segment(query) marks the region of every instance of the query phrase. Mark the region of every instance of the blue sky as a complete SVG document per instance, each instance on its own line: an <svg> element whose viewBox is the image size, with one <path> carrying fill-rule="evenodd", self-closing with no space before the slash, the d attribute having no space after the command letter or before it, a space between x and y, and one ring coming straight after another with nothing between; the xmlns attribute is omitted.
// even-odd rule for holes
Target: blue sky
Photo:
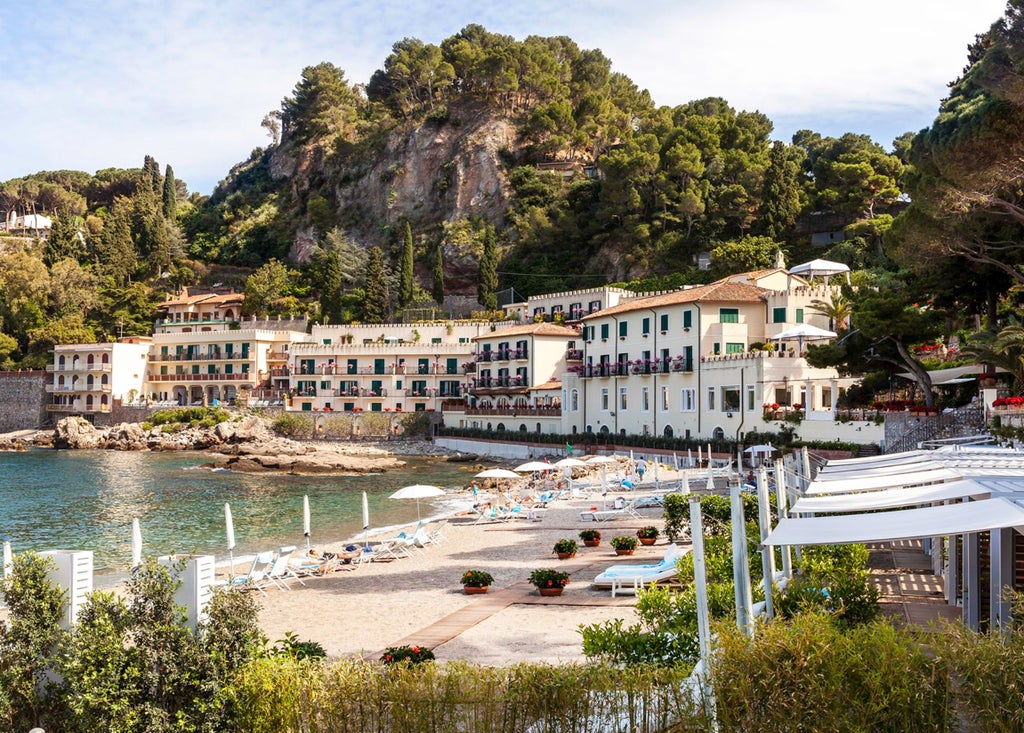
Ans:
<svg viewBox="0 0 1024 733"><path fill-rule="evenodd" d="M894 136L930 125L947 85L965 66L967 45L1003 14L1005 0L635 0L623 3L606 0L503 0L218 0L6 0L0 4L0 120L0 181L42 170L140 166L146 153L171 166L192 190L209 193L231 166L268 141L259 121L293 90L303 67L328 60L345 70L348 80L365 84L398 40L412 36L436 44L471 22L514 37L568 35L584 48L599 48L660 105L675 105L706 96L723 96L735 109L760 110L775 122L775 138L787 140L802 127L833 136L849 131L868 134L888 149Z"/></svg>

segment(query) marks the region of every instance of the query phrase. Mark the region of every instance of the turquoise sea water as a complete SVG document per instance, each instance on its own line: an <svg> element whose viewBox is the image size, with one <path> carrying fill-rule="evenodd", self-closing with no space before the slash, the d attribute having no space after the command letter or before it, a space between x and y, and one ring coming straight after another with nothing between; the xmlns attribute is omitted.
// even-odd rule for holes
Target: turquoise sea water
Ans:
<svg viewBox="0 0 1024 733"><path fill-rule="evenodd" d="M20 453L0 453L0 540L10 540L15 551L57 549L93 550L98 584L126 574L130 560L131 518L140 518L145 558L175 553L215 554L220 561L227 558L223 503L231 503L236 541L235 557L287 544L303 545L302 496L308 494L311 508L311 532L313 545L352 538L362 531L361 490L367 490L371 528L387 527L417 520L416 501L389 500L387 495L408 484L426 483L452 489L463 487L477 470L465 464L433 463L411 456L405 468L380 474L353 476L309 477L243 474L197 468L205 461L202 454L93 451L58 451L38 449ZM450 509L454 500L421 501L422 516Z"/></svg>

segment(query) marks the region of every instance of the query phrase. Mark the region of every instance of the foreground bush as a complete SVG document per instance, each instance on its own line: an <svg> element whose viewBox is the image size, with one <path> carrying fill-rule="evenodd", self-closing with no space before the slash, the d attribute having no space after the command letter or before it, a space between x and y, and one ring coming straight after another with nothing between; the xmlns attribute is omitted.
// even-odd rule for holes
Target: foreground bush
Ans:
<svg viewBox="0 0 1024 733"><path fill-rule="evenodd" d="M919 733L949 730L949 680L945 663L929 654L914 634L882 621L843 631L825 615L806 614L789 621L761 625L752 640L724 623L719 627L711 680L717 697L717 711L721 732L757 731L761 733L789 733L795 730L842 732L862 731Z"/></svg>
<svg viewBox="0 0 1024 733"><path fill-rule="evenodd" d="M243 667L233 689L237 716L233 730L255 733L341 733L435 731L455 731L487 733L535 731L574 733L601 730L625 730L647 733L670 730L705 730L704 720L681 687L683 672L637 668L625 671L599 666L518 665L502 669L459 663L383 667L368 662L342 661L328 666L280 658L265 658Z"/></svg>

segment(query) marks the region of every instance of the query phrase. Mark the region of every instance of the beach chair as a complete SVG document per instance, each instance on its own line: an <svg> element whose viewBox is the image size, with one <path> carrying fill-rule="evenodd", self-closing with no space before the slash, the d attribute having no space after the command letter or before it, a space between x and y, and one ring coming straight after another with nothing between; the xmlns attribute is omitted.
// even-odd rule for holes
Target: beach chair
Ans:
<svg viewBox="0 0 1024 733"><path fill-rule="evenodd" d="M289 570L289 565L294 548L285 547L278 551L275 556L269 570L265 573L263 577L255 581L255 584L258 589L265 593L264 588L273 585L283 590L291 590L288 584Z"/></svg>
<svg viewBox="0 0 1024 733"><path fill-rule="evenodd" d="M630 589L635 593L644 586L673 578L677 575L677 562L687 551L673 543L669 545L661 561L654 564L623 564L610 566L592 580L595 586L611 588L612 596Z"/></svg>
<svg viewBox="0 0 1024 733"><path fill-rule="evenodd" d="M624 503L621 507L607 510L585 510L580 512L580 519L586 521L604 522L626 517L641 519L645 518L637 510L637 499L632 499Z"/></svg>
<svg viewBox="0 0 1024 733"><path fill-rule="evenodd" d="M445 534L444 531L448 524L448 519L443 519L427 527L430 540L432 544L440 544L448 540L448 538Z"/></svg>
<svg viewBox="0 0 1024 733"><path fill-rule="evenodd" d="M243 575L233 576L226 580L215 583L218 587L243 589L254 588L265 594L259 584L266 576L267 572L274 561L275 555L274 551L265 551L254 556L248 572Z"/></svg>

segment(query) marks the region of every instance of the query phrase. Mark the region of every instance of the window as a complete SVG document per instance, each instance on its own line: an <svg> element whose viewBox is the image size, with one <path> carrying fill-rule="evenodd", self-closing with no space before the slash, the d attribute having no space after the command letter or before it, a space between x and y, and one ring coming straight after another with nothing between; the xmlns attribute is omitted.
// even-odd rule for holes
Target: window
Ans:
<svg viewBox="0 0 1024 733"><path fill-rule="evenodd" d="M823 409L832 409L832 391L831 387L823 386L820 392L820 407Z"/></svg>
<svg viewBox="0 0 1024 733"><path fill-rule="evenodd" d="M773 307L772 312L772 323L786 323L786 307Z"/></svg>
<svg viewBox="0 0 1024 733"><path fill-rule="evenodd" d="M621 411L626 411L628 404L628 388L624 387L619 387L619 394L618 409Z"/></svg>
<svg viewBox="0 0 1024 733"><path fill-rule="evenodd" d="M650 317L644 317L642 320L642 334L646 336L650 334Z"/></svg>
<svg viewBox="0 0 1024 733"><path fill-rule="evenodd" d="M607 412L609 409L609 390L606 388L602 388L601 393L601 410Z"/></svg>
<svg viewBox="0 0 1024 733"><path fill-rule="evenodd" d="M610 328L608 323L601 324L601 336L602 340L606 340L609 336L609 332Z"/></svg>
<svg viewBox="0 0 1024 733"><path fill-rule="evenodd" d="M721 344L718 342L714 342L713 345L713 355L717 355L721 354Z"/></svg>
<svg viewBox="0 0 1024 733"><path fill-rule="evenodd" d="M660 317L660 329L663 333L668 331L669 318L668 314L662 314Z"/></svg>
<svg viewBox="0 0 1024 733"><path fill-rule="evenodd" d="M618 325L618 334L620 338L625 338L628 333L628 321L621 321Z"/></svg>
<svg viewBox="0 0 1024 733"><path fill-rule="evenodd" d="M660 409L662 412L666 412L670 410L669 396L669 392L668 387L664 386L660 386Z"/></svg>
<svg viewBox="0 0 1024 733"><path fill-rule="evenodd" d="M804 323L804 308L795 308L795 323Z"/></svg>
<svg viewBox="0 0 1024 733"><path fill-rule="evenodd" d="M696 390L693 388L685 388L681 390L681 399L680 408L681 412L692 412L696 411Z"/></svg>
<svg viewBox="0 0 1024 733"><path fill-rule="evenodd" d="M749 412L753 412L757 409L756 394L756 390L754 386L747 386L747 401L746 410Z"/></svg>
<svg viewBox="0 0 1024 733"><path fill-rule="evenodd" d="M721 388L721 410L724 412L735 412L740 410L740 390L738 386L727 386Z"/></svg>
<svg viewBox="0 0 1024 733"><path fill-rule="evenodd" d="M739 312L738 308L720 308L719 313L719 319L721 323L739 323Z"/></svg>
<svg viewBox="0 0 1024 733"><path fill-rule="evenodd" d="M683 328L692 328L692 310L685 310L683 313Z"/></svg>
<svg viewBox="0 0 1024 733"><path fill-rule="evenodd" d="M715 408L715 387L707 387L707 410L712 412Z"/></svg>
<svg viewBox="0 0 1024 733"><path fill-rule="evenodd" d="M569 410L572 412L579 412L579 391L576 389L572 389L569 394Z"/></svg>
<svg viewBox="0 0 1024 733"><path fill-rule="evenodd" d="M742 343L726 343L726 347L725 354L741 354L745 352L745 345Z"/></svg>
<svg viewBox="0 0 1024 733"><path fill-rule="evenodd" d="M641 410L644 412L650 412L650 401L649 388L645 386L641 390Z"/></svg>

